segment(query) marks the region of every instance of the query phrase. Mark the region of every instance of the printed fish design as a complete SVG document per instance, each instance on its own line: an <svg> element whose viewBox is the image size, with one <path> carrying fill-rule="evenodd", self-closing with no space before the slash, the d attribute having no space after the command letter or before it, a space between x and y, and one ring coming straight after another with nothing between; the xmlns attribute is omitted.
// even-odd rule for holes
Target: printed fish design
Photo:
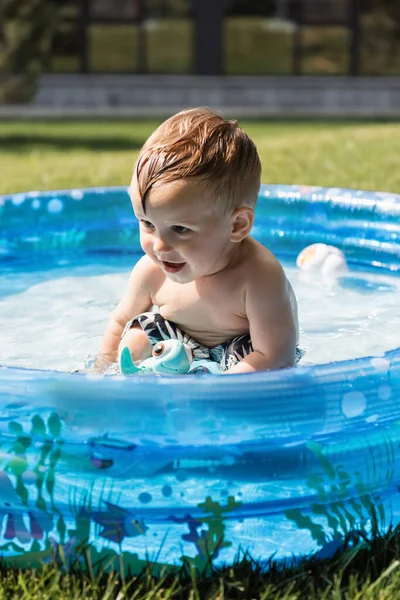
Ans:
<svg viewBox="0 0 400 600"><path fill-rule="evenodd" d="M6 527L3 535L4 539L9 540L17 539L21 543L28 543L33 539L38 540L43 538L45 531L50 531L53 527L52 518L43 511L35 511L29 510L21 501L19 497L16 493L9 477L4 471L0 471L0 520L6 517ZM29 521L29 530L26 526L23 517L24 513L28 515Z"/></svg>
<svg viewBox="0 0 400 600"><path fill-rule="evenodd" d="M91 438L88 441L88 445L94 449L90 456L90 463L96 468L103 470L111 468L114 464L114 459L106 456L102 456L103 453L118 451L124 451L131 452L137 447L136 444L113 438L109 438L107 434L103 436Z"/></svg>
<svg viewBox="0 0 400 600"><path fill-rule="evenodd" d="M148 528L142 519L136 519L134 515L128 510L106 501L104 501L108 511L100 511L91 514L92 519L97 523L103 527L99 535L104 538L120 544L125 537L136 537L145 534Z"/></svg>

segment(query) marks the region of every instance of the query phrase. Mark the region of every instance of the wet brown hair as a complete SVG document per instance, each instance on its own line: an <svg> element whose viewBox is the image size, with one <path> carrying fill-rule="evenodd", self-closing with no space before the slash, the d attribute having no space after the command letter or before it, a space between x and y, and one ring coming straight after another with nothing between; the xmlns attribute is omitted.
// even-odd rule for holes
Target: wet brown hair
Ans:
<svg viewBox="0 0 400 600"><path fill-rule="evenodd" d="M136 163L134 171L143 208L145 210L146 195L152 187L187 178L199 178L210 190L210 203L219 209L228 212L240 206L255 207L260 186L261 164L255 144L239 126L236 121L226 121L208 108L195 108L182 111L162 123L147 140L142 148Z"/></svg>

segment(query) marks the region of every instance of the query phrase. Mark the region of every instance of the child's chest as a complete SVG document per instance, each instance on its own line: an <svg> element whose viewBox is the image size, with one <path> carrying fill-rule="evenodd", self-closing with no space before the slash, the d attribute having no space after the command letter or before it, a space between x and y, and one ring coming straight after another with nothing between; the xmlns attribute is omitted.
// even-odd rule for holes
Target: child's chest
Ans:
<svg viewBox="0 0 400 600"><path fill-rule="evenodd" d="M153 296L153 303L159 307L160 314L165 318L174 322L182 327L189 333L198 338L198 332L208 332L212 335L208 338L211 345L220 341L213 338L233 336L247 328L247 319L245 314L244 297L244 290L234 282L221 280L217 282L191 282L187 284L179 284L166 280Z"/></svg>

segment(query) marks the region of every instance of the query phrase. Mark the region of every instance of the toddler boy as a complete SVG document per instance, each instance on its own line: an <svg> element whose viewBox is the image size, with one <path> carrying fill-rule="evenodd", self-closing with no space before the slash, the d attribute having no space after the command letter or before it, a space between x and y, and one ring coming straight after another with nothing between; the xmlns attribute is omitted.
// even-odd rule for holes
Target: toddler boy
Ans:
<svg viewBox="0 0 400 600"><path fill-rule="evenodd" d="M144 144L135 166L130 188L130 196L134 212L139 222L141 246L145 254L133 268L126 293L112 314L101 343L100 352L105 361L114 362L124 347L128 347L134 362L140 362L151 355L153 345L162 340L176 338L189 345L196 358L210 358L220 363L224 373L246 373L293 366L297 360L298 320L295 296L280 264L273 254L249 235L254 221L254 211L260 187L261 165L255 144L234 121L227 121L205 107L181 111L163 123Z"/></svg>

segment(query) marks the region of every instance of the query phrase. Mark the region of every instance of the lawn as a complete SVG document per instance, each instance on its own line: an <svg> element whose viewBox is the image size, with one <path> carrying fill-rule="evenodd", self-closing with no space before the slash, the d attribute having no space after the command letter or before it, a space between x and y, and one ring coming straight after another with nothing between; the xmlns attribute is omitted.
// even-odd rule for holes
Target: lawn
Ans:
<svg viewBox="0 0 400 600"><path fill-rule="evenodd" d="M60 566L48 564L41 570L20 571L2 566L0 570L0 600L209 600L398 600L400 596L400 531L391 531L385 538L377 535L369 541L360 539L356 545L329 560L307 560L294 565L281 565L271 562L269 572L263 573L250 560L244 560L236 565L211 572L205 577L184 568L178 573L154 577L148 569L136 577L119 575L119 570L124 564L116 565L114 572L105 571L96 573L89 567L86 574L69 565L64 556L60 560Z"/></svg>
<svg viewBox="0 0 400 600"><path fill-rule="evenodd" d="M242 120L241 125L257 143L263 166L262 182L269 183L320 185L400 192L400 122L336 121L302 121ZM0 194L34 190L116 185L128 185L133 165L142 144L151 131L158 125L158 121L120 121L96 121L32 122L22 121L0 122L0 163L1 167Z"/></svg>
<svg viewBox="0 0 400 600"><path fill-rule="evenodd" d="M400 530L381 537L377 534L372 540L359 539L337 557L322 561L312 560L293 566L272 565L270 572L263 574L246 562L212 573L210 577L197 579L189 573L154 579L149 573L137 578L121 579L118 574L119 564L114 574L74 574L58 567L47 566L44 571L20 571L4 566L0 568L0 599L54 600L113 600L222 599L307 600L395 600L400 597ZM240 123L256 142L263 163L263 183L296 183L359 188L400 192L400 123L389 122L335 121L244 121ZM33 190L128 184L135 159L144 140L157 125L157 121L69 122L15 122L0 122L0 194Z"/></svg>

